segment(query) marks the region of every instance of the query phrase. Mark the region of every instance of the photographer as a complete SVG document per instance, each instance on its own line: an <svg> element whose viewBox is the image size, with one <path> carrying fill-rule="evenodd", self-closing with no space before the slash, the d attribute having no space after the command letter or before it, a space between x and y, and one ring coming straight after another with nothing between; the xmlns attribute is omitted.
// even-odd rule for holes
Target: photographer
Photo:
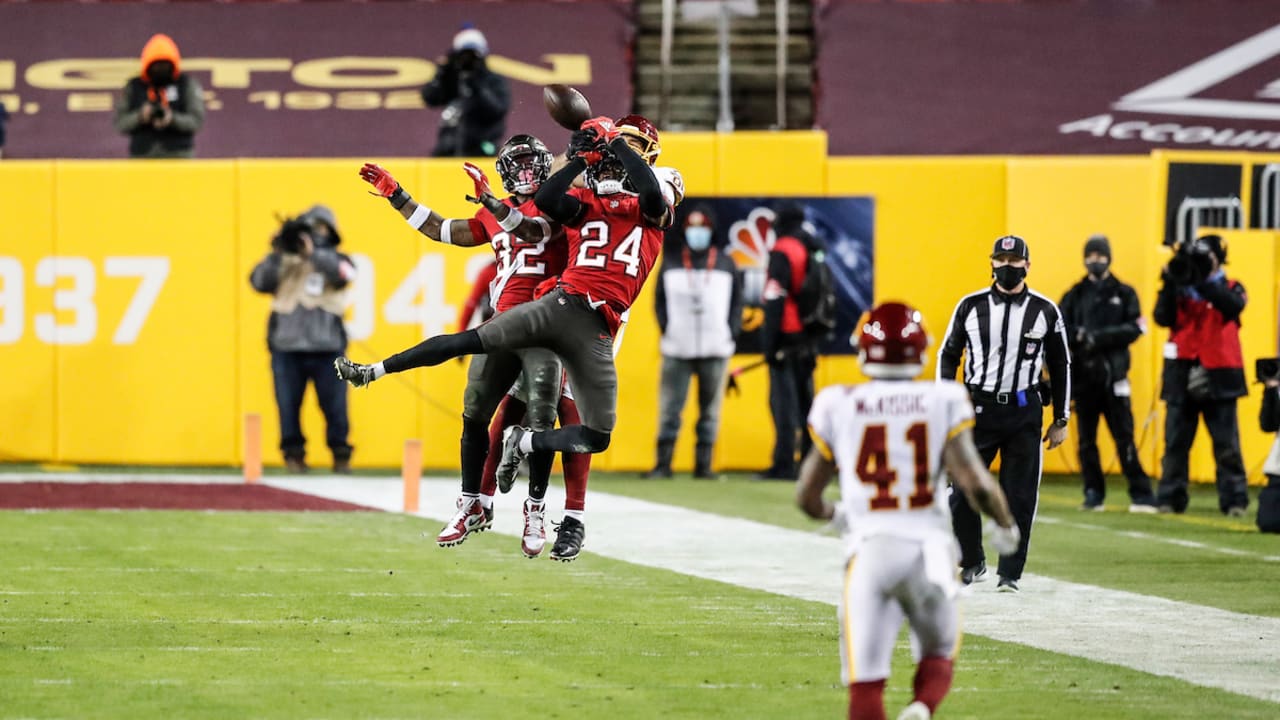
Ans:
<svg viewBox="0 0 1280 720"><path fill-rule="evenodd" d="M1225 243L1218 235L1206 235L1175 247L1175 255L1162 271L1162 282L1153 313L1156 324L1170 328L1169 342L1165 345L1161 397L1166 402L1165 451L1157 496L1160 512L1184 513L1188 504L1188 457L1201 414L1212 439L1220 512L1233 517L1243 517L1249 502L1240 446L1236 399L1247 394L1239 334L1239 318L1247 300L1244 287L1236 281L1227 279L1221 267L1227 256Z"/></svg>
<svg viewBox="0 0 1280 720"><path fill-rule="evenodd" d="M268 340L281 432L280 448L289 472L306 473L305 440L300 423L301 404L308 380L313 383L327 426L326 439L333 456L333 472L349 473L352 448L348 443L348 425L346 384L333 373L333 362L344 353L348 342L344 325L345 289L355 276L353 260L335 249L341 241L333 211L319 204L295 219L286 220L271 242L271 251L251 272L250 283L257 292L273 294L268 330Z"/></svg>
<svg viewBox="0 0 1280 720"><path fill-rule="evenodd" d="M181 60L178 48L172 39L163 34L156 34L148 41L141 54L142 75L128 80L116 105L114 125L118 131L130 136L129 152L130 158L190 158L194 156L194 136L203 123L205 112L202 87L194 78L181 72Z"/></svg>
<svg viewBox="0 0 1280 720"><path fill-rule="evenodd" d="M1123 472L1128 481L1131 513L1155 513L1156 509L1150 480L1139 461L1134 441L1134 424L1130 400L1131 390L1127 375L1130 367L1129 346L1143 334L1144 329L1137 292L1111 273L1111 249L1106 236L1094 235L1084 245L1084 263L1088 274L1066 293L1060 304L1072 356L1072 391L1078 436L1078 454L1084 486L1083 510L1104 510L1106 486L1096 441L1100 416L1104 418L1113 438Z"/></svg>
<svg viewBox="0 0 1280 720"><path fill-rule="evenodd" d="M426 106L433 108L443 107L436 146L432 156L460 156L465 157L494 156L505 133L505 119L510 107L510 91L507 79L488 70L485 59L488 53L487 39L475 27L466 26L454 37L450 55L438 59L436 77L422 88L421 94Z"/></svg>
<svg viewBox="0 0 1280 720"><path fill-rule="evenodd" d="M1262 470L1268 478L1268 485L1260 491L1258 501L1257 526L1261 532L1280 533L1280 435L1275 440ZM1265 386L1259 419L1261 431L1272 433L1280 432L1280 359L1274 358L1258 359L1256 364L1258 379Z"/></svg>

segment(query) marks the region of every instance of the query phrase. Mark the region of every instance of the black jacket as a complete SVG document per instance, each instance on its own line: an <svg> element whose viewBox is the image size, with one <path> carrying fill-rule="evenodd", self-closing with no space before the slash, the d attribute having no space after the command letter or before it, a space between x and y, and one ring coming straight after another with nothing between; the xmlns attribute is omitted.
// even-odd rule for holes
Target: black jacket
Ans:
<svg viewBox="0 0 1280 720"><path fill-rule="evenodd" d="M1072 356L1073 394L1098 392L1127 377L1130 366L1129 346L1143 334L1140 305L1136 291L1110 274L1102 280L1094 281L1086 276L1065 294L1060 304Z"/></svg>
<svg viewBox="0 0 1280 720"><path fill-rule="evenodd" d="M1264 432L1274 433L1280 430L1280 389L1274 388L1264 388L1263 397L1259 417L1260 429Z"/></svg>
<svg viewBox="0 0 1280 720"><path fill-rule="evenodd" d="M162 129L140 123L138 112L148 100L148 85L138 76L128 81L117 104L115 114L115 127L121 132L130 136L129 157L179 157L191 154L194 147L194 136L202 125L205 114L203 91L198 81L189 74L183 73L177 79L173 86L172 96L168 103L173 115L172 123Z"/></svg>
<svg viewBox="0 0 1280 720"><path fill-rule="evenodd" d="M461 72L450 62L440 66L434 79L422 88L421 94L426 106L434 108L444 107L433 156L493 156L505 138L505 119L510 107L510 91L507 79L491 71L482 63L473 71Z"/></svg>

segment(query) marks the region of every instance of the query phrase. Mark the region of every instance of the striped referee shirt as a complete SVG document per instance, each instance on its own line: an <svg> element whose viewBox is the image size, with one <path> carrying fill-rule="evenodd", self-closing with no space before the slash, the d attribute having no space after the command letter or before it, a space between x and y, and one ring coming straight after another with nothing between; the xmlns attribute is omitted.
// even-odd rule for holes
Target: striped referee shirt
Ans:
<svg viewBox="0 0 1280 720"><path fill-rule="evenodd" d="M937 379L954 379L964 357L963 380L971 392L1006 393L1012 396L1021 391L1034 391L1047 361L1055 420L1068 418L1070 391L1070 358L1064 322L1060 310L1052 300L1024 286L1022 292L1012 295L1002 293L993 286L966 296L960 300L949 323L938 356Z"/></svg>

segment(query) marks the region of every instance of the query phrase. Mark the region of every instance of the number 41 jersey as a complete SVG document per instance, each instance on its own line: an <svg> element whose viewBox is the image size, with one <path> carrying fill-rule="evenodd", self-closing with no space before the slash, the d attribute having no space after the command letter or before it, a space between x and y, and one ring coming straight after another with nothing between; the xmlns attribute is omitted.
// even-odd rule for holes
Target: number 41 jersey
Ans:
<svg viewBox="0 0 1280 720"><path fill-rule="evenodd" d="M862 539L876 534L924 540L953 534L942 465L942 450L948 440L974 423L974 412L965 387L953 381L898 381L874 380L857 386L828 386L814 400L808 420L817 449L838 466L841 502L847 517L850 548L855 550Z"/></svg>

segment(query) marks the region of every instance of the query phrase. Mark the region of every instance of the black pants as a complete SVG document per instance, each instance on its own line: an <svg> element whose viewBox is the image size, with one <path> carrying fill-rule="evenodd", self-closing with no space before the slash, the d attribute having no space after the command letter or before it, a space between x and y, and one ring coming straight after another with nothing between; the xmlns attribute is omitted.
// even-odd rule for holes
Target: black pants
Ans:
<svg viewBox="0 0 1280 720"><path fill-rule="evenodd" d="M976 446L984 461L989 465L998 453L1001 458L999 481L1021 535L1018 550L1012 555L1000 557L998 571L999 576L1016 580L1022 576L1027 557L1032 527L1038 501L1038 491L1041 475L1042 408L1037 398L1028 398L1027 405L1020 407L1015 402L1004 405L981 402L975 398L976 422L973 434ZM962 492L953 492L950 500L955 534L961 546L961 567L971 567L985 561L982 539L981 517L969 505Z"/></svg>
<svg viewBox="0 0 1280 720"><path fill-rule="evenodd" d="M1101 503L1106 497L1106 486L1096 441L1100 416L1104 418L1114 442L1124 476L1128 481L1128 490L1131 503L1150 504L1154 502L1150 479L1140 463L1134 440L1134 423L1129 396L1115 396L1111 385L1099 387L1078 386L1074 406L1078 436L1078 455L1083 479L1086 502Z"/></svg>
<svg viewBox="0 0 1280 720"><path fill-rule="evenodd" d="M769 403L776 436L769 474L780 477L795 477L797 466L796 453L798 445L801 459L808 451L812 441L805 430L814 395L813 375L816 365L815 357L807 351L798 349L786 354L782 360L769 365Z"/></svg>
<svg viewBox="0 0 1280 720"><path fill-rule="evenodd" d="M1201 415L1212 440L1216 469L1216 481L1220 511L1225 513L1232 507L1247 508L1249 503L1245 470L1240 446L1236 399L1199 401L1186 398L1180 401L1167 403L1165 426L1165 453L1162 463L1162 473L1157 495L1159 504L1171 506L1175 512L1184 512L1188 504L1188 459Z"/></svg>
<svg viewBox="0 0 1280 720"><path fill-rule="evenodd" d="M351 459L352 449L348 442L349 426L347 404L347 384L333 372L333 363L340 353L324 352L273 352L271 360L281 433L280 448L286 458L304 459L306 439L300 425L300 409L308 381L314 384L318 400L326 422L326 440L335 461Z"/></svg>

